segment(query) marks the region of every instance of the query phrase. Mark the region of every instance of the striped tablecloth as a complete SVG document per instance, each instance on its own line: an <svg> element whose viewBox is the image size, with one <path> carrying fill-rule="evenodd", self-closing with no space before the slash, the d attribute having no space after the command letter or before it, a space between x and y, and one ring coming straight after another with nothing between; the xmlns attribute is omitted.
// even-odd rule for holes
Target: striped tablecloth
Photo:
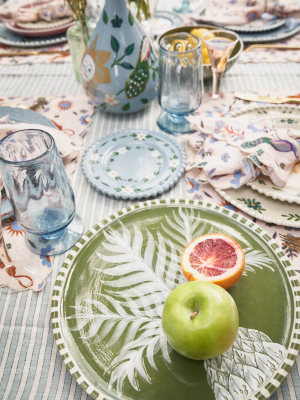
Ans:
<svg viewBox="0 0 300 400"><path fill-rule="evenodd" d="M91 399L73 379L65 367L54 343L50 319L50 303L52 290L58 270L62 263L64 256L55 258L52 276L48 277L45 289L39 293L30 291L19 293L1 289L0 295L0 399L21 400L36 400L47 399L68 400ZM77 94L82 92L81 86L75 81L71 64L36 65L0 66L0 93L4 96L22 96L26 97L36 94L43 96L50 94L62 95L67 94ZM278 89L295 90L298 84L300 94L300 64L238 64L227 73L222 83L222 91L245 90L274 90ZM77 205L77 209L83 220L86 231L100 220L121 208L128 206L131 202L110 198L102 195L91 187L84 178L78 164L78 168L73 176L73 184ZM144 112L118 117L97 111L90 130L85 139L86 147L103 135L124 128L135 127L139 128L156 129L156 118L160 110L157 102L153 102ZM296 362L286 380L271 398L273 400L300 400L300 359L298 355ZM163 194L162 198L184 197L185 191L184 179L179 182L171 191ZM210 85L206 85L206 92L211 89Z"/></svg>

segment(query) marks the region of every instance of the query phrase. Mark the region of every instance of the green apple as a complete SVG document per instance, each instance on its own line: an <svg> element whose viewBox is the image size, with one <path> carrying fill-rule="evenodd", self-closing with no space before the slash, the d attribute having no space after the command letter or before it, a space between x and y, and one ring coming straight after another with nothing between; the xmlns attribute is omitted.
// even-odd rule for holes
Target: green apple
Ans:
<svg viewBox="0 0 300 400"><path fill-rule="evenodd" d="M186 357L197 360L203 360L219 356L228 350L234 342L238 334L239 320L237 308L233 299L227 291L220 286L207 282L194 281L183 284L174 289L167 298L164 307L162 317L162 328L170 344L177 352Z"/></svg>

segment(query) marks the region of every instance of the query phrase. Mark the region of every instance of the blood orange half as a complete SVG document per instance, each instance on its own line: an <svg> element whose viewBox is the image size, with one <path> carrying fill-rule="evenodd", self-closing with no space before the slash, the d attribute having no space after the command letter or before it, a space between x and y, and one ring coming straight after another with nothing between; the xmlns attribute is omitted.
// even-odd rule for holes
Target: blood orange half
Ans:
<svg viewBox="0 0 300 400"><path fill-rule="evenodd" d="M244 270L245 264L245 257L242 248L233 238L223 234L215 233L201 236L195 239L187 246L183 252L181 260L181 264L184 275L190 281L207 281L218 285L226 289L234 285L240 278Z"/></svg>

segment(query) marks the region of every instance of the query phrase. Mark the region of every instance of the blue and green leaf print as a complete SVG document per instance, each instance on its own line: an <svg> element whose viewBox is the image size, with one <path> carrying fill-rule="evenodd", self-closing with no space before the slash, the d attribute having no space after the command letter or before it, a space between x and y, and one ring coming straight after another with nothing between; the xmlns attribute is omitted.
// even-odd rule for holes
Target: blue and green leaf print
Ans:
<svg viewBox="0 0 300 400"><path fill-rule="evenodd" d="M263 209L260 202L259 202L254 199L252 199L238 198L237 200L244 202L245 205L249 208L251 208L257 211L258 211L261 215L262 211L266 211L266 209Z"/></svg>
<svg viewBox="0 0 300 400"><path fill-rule="evenodd" d="M117 65L129 70L134 68L130 63L126 62L121 62L125 57L130 55L133 53L134 49L134 43L126 47L124 51L124 55L119 58L118 59L118 54L120 47L120 45L117 39L112 35L111 36L111 47L115 54L115 58L113 64L112 62L111 68L112 68Z"/></svg>

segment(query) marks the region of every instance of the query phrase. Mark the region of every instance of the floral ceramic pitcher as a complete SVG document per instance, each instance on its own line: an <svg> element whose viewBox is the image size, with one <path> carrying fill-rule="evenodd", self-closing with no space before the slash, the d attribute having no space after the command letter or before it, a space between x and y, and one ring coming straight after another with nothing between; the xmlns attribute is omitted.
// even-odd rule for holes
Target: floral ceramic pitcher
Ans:
<svg viewBox="0 0 300 400"><path fill-rule="evenodd" d="M157 54L136 18L132 15L126 0L106 0L106 4L96 28L92 36L82 61L81 74L81 80L86 93L95 104L99 105L102 110L114 113L126 113L138 111L147 106L156 96L158 85L158 75Z"/></svg>

